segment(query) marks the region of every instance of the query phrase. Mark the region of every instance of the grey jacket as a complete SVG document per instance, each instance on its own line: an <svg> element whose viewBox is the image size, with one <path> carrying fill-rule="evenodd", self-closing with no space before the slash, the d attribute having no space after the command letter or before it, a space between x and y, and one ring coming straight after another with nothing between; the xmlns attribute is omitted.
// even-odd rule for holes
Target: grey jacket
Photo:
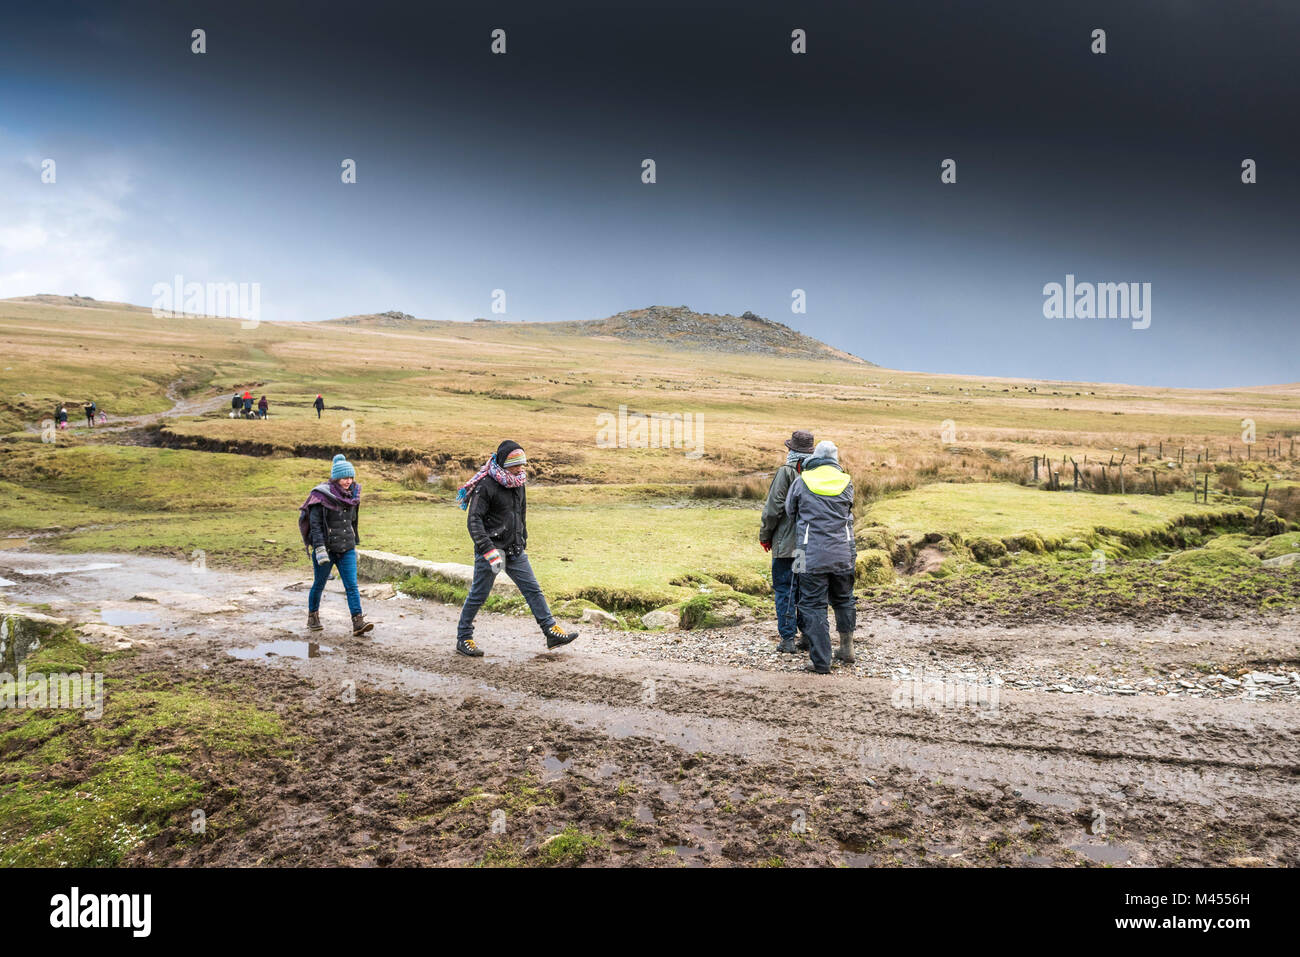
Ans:
<svg viewBox="0 0 1300 957"><path fill-rule="evenodd" d="M796 469L789 465L782 465L774 475L762 513L759 535L759 542L772 542L772 557L777 558L792 558L794 551L794 518L786 511L786 497L791 484L798 476Z"/></svg>
<svg viewBox="0 0 1300 957"><path fill-rule="evenodd" d="M848 475L832 463L808 468L791 484L786 496L785 510L795 520L795 571L810 573L853 573L857 547L854 541L852 508L855 491Z"/></svg>

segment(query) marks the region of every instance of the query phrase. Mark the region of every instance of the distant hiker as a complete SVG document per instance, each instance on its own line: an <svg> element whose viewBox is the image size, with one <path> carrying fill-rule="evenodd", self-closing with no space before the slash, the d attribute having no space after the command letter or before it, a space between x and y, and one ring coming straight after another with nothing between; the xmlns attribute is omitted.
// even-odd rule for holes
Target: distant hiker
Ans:
<svg viewBox="0 0 1300 957"><path fill-rule="evenodd" d="M61 404L58 409L56 416L57 428L65 431L68 427L68 413L65 405Z"/></svg>
<svg viewBox="0 0 1300 957"><path fill-rule="evenodd" d="M231 401L231 418L236 417L242 409L242 399L239 393L235 391Z"/></svg>
<svg viewBox="0 0 1300 957"><path fill-rule="evenodd" d="M250 392L246 391L243 396L242 403L244 416L247 418L251 417L254 401Z"/></svg>
<svg viewBox="0 0 1300 957"><path fill-rule="evenodd" d="M360 542L357 530L361 489L355 480L355 469L342 453L334 455L329 481L314 488L299 511L299 529L314 564L314 581L308 596L308 628L313 631L322 630L319 614L320 600L332 567L337 567L344 586L352 619L353 634L359 636L371 631L374 626L364 620L357 581L357 561L355 549Z"/></svg>
<svg viewBox="0 0 1300 957"><path fill-rule="evenodd" d="M478 658L484 654L473 641L473 622L478 611L488 598L497 574L504 570L521 592L541 629L549 649L569 643L579 636L559 626L551 612L526 554L526 455L517 443L508 440L501 443L495 454L458 490L457 497L461 508L467 510L467 527L476 552L472 583L460 616L457 634L456 653Z"/></svg>
<svg viewBox="0 0 1300 957"><path fill-rule="evenodd" d="M794 517L786 511L786 497L791 485L797 478L804 464L814 453L813 433L797 429L784 444L787 451L786 461L778 468L772 481L761 516L759 538L761 546L772 555L771 573L775 598L779 643L776 652L792 654L809 647L804 639L802 649L795 644L796 631L802 631L802 617L798 611L798 575L793 571L795 544Z"/></svg>
<svg viewBox="0 0 1300 957"><path fill-rule="evenodd" d="M827 613L828 601L834 610L841 645L833 657L845 663L853 663L853 635L856 625L855 597L853 593L856 550L854 539L852 510L854 491L850 477L839 465L837 448L831 441L821 441L786 495L785 509L795 520L795 569L799 574L799 608L805 633L809 638L811 663L804 670L825 674L830 671L831 655Z"/></svg>
<svg viewBox="0 0 1300 957"><path fill-rule="evenodd" d="M321 414L325 406L325 404L322 395L318 394L313 404L318 414L318 419L321 419Z"/></svg>
<svg viewBox="0 0 1300 957"><path fill-rule="evenodd" d="M92 400L88 400L84 407L84 411L86 418L88 427L94 428L94 420L97 409L96 403Z"/></svg>
<svg viewBox="0 0 1300 957"><path fill-rule="evenodd" d="M257 405L259 418L264 419L267 417L269 406L267 397L263 394Z"/></svg>

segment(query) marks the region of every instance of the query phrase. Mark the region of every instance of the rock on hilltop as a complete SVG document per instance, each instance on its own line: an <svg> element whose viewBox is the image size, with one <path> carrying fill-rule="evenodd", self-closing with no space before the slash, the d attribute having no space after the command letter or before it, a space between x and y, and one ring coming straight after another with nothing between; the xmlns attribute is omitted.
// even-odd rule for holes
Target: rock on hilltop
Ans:
<svg viewBox="0 0 1300 957"><path fill-rule="evenodd" d="M670 307L656 306L622 312L604 319L546 324L554 328L568 327L579 334L634 340L648 340L696 349L816 358L832 357L871 365L866 360L834 348L782 324L747 311L740 315L695 313L688 306Z"/></svg>
<svg viewBox="0 0 1300 957"><path fill-rule="evenodd" d="M645 308L625 311L603 319L550 322L512 322L475 319L473 323L452 323L445 320L424 320L396 310L381 313L350 316L327 320L331 324L371 328L459 327L457 332L470 328L506 327L514 335L526 335L531 331L626 340L643 340L694 350L761 354L800 358L833 358L870 365L866 360L835 348L782 324L747 311L740 315L696 313L687 306L671 307L655 305Z"/></svg>

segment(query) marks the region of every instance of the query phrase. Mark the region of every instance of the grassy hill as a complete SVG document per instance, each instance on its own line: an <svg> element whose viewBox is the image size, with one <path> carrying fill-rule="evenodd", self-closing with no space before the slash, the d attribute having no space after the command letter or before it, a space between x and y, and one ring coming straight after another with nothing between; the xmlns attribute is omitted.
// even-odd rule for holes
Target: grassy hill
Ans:
<svg viewBox="0 0 1300 957"><path fill-rule="evenodd" d="M14 534L60 529L43 543L64 549L139 548L186 556L202 548L212 561L280 563L299 561L292 511L337 450L356 460L370 503L371 545L442 560L466 560L467 543L451 491L506 437L520 441L530 453L530 518L541 572L565 594L637 606L636 593L612 597L598 590L619 582L642 596L641 605L696 593L689 576L755 583L768 563L756 543L757 507L791 430L804 427L837 442L859 492L858 522L862 548L879 553L876 577L946 574L966 563L1087 560L1089 550L1136 542L1184 543L1170 528L1238 528L1267 483L1281 523L1300 519L1300 472L1290 444L1300 428L1300 384L1221 390L1164 389L903 372L879 368L758 317L712 317L660 306L599 320L558 323L440 322L391 313L319 323L274 324L194 317L160 319L140 307L44 296L0 302L0 444L0 493L9 496L1 525ZM1033 458L1046 456L1070 485L1069 457L1089 467L1125 459L1127 495L1047 493L1032 481ZM43 443L40 424L65 400L75 426L89 397L125 428L94 434L81 426ZM231 420L221 397L247 388L269 397L273 416L266 422ZM207 410L135 429L128 418L168 410L179 397L211 397ZM636 416L677 415L655 432L668 440L637 443ZM1194 503L1190 487L1212 477L1211 504ZM1257 439L1246 462L1241 420L1254 420ZM736 331L752 330L754 351L737 351ZM1041 552L1016 546L1031 535L1053 546ZM318 392L327 400L322 419L310 407ZM1155 469L1160 496L1147 495Z"/></svg>

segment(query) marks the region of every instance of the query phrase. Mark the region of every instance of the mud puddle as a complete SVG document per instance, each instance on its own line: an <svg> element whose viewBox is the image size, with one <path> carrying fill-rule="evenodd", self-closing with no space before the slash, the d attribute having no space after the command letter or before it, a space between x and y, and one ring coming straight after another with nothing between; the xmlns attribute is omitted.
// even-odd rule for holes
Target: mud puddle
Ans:
<svg viewBox="0 0 1300 957"><path fill-rule="evenodd" d="M312 659L334 652L332 647L313 642L294 640L276 640L257 644L250 648L233 648L227 650L227 654L234 658L242 660L267 659L273 658Z"/></svg>
<svg viewBox="0 0 1300 957"><path fill-rule="evenodd" d="M35 567L24 569L24 574L32 576L47 576L79 574L105 570L120 567L120 563L106 562L96 562L98 563L59 565L52 565L45 567Z"/></svg>
<svg viewBox="0 0 1300 957"><path fill-rule="evenodd" d="M1128 862L1132 856L1132 852L1127 848L1121 845L1108 843L1079 843L1069 845L1069 849L1092 861L1103 864L1120 864Z"/></svg>
<svg viewBox="0 0 1300 957"><path fill-rule="evenodd" d="M104 624L112 626L126 626L158 622L159 617L158 613L131 610L106 608L100 610L100 619Z"/></svg>

